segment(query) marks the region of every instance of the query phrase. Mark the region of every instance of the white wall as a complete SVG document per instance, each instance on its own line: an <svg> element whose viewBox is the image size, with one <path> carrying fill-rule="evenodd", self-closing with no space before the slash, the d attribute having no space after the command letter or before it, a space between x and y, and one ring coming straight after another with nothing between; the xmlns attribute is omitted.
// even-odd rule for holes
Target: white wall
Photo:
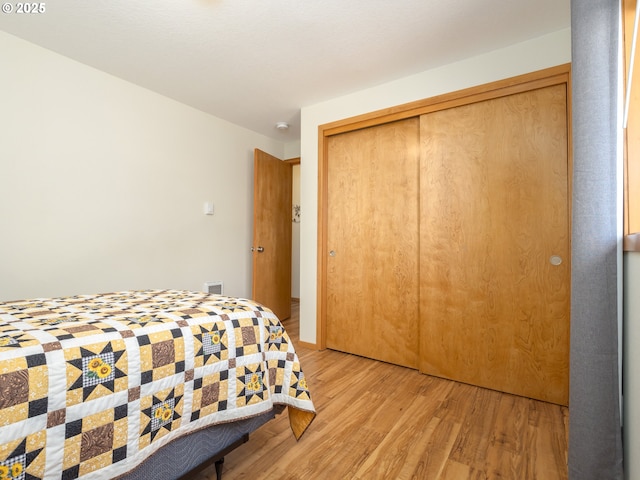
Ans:
<svg viewBox="0 0 640 480"><path fill-rule="evenodd" d="M291 294L292 298L300 298L300 223L292 223L292 283ZM300 204L300 166L295 164L292 168L293 178L292 204ZM284 159L290 159L300 157L300 139L289 142L285 145L285 154Z"/></svg>
<svg viewBox="0 0 640 480"><path fill-rule="evenodd" d="M292 289L291 296L294 298L300 298L300 223L296 222L292 222ZM292 205L300 205L300 165L292 165ZM292 208L292 215L293 213L293 206Z"/></svg>
<svg viewBox="0 0 640 480"><path fill-rule="evenodd" d="M301 144L299 139L288 141L285 145L285 151L284 160L289 159L300 157L300 148Z"/></svg>
<svg viewBox="0 0 640 480"><path fill-rule="evenodd" d="M625 456L625 480L631 480L640 479L640 430L640 370L640 297L637 293L640 289L640 252L626 252L624 256L624 360L623 368L624 382L624 451L627 452Z"/></svg>
<svg viewBox="0 0 640 480"><path fill-rule="evenodd" d="M570 62L571 56L571 46L570 29L561 31L465 60L332 100L303 108L301 112L302 123L301 140L301 203L304 219L301 223L300 340L310 343L316 343L317 236L318 156L318 126L327 123L385 108L514 76Z"/></svg>
<svg viewBox="0 0 640 480"><path fill-rule="evenodd" d="M169 288L200 290L205 281L224 280L226 294L241 296L251 295L251 264L253 147L259 148L283 159L286 145L267 138L161 96L0 31L0 300L130 289ZM203 215L203 201L214 201L215 216Z"/></svg>

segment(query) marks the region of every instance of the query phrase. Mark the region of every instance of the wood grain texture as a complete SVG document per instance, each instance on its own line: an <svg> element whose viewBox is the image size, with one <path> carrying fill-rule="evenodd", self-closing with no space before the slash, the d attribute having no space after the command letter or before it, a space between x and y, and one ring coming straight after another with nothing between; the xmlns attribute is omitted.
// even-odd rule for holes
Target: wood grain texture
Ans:
<svg viewBox="0 0 640 480"><path fill-rule="evenodd" d="M622 5L625 60L625 91L628 77L632 73L632 87L630 91L624 93L629 96L629 106L627 127L624 131L625 139L624 143L625 151L624 173L625 177L624 186L624 234L631 234L640 231L640 102L640 54L636 50L633 72L630 71L630 59L633 42L633 37L637 0L623 0Z"/></svg>
<svg viewBox="0 0 640 480"><path fill-rule="evenodd" d="M318 126L318 238L319 252L317 262L318 279L317 304L316 345L321 349L326 347L326 293L328 252L327 243L327 221L328 217L327 200L328 196L327 173L327 140L333 135L354 131L416 116L491 99L498 98L553 85L563 85L570 90L571 64L566 64L490 83L376 111ZM568 126L568 151L571 152L570 122ZM570 93L567 97L567 108L570 119L571 101Z"/></svg>
<svg viewBox="0 0 640 480"><path fill-rule="evenodd" d="M286 319L290 316L291 294L291 259L292 229L291 218L292 174L291 165L256 148L254 154L254 208L253 247L264 247L264 252L253 251L253 265L252 298L272 309L279 318Z"/></svg>
<svg viewBox="0 0 640 480"><path fill-rule="evenodd" d="M423 372L497 390L566 405L568 400L570 248L569 237L566 85L556 85L428 114L421 117L420 294L420 368ZM555 267L549 262L552 256L559 256L563 262Z"/></svg>
<svg viewBox="0 0 640 480"><path fill-rule="evenodd" d="M492 98L497 98L551 85L567 83L571 68L571 64L565 64L513 77L436 96L371 112L321 125L319 137L329 136L417 116L432 112L486 100Z"/></svg>
<svg viewBox="0 0 640 480"><path fill-rule="evenodd" d="M406 366L417 367L418 327L418 204L419 118L413 118L331 137L327 140L328 156L327 249L336 253L327 257L326 347Z"/></svg>
<svg viewBox="0 0 640 480"><path fill-rule="evenodd" d="M567 408L425 375L413 370L331 350L316 351L297 347L297 351L306 374L318 412L317 418L298 443L293 439L285 412L252 434L248 442L225 458L223 480L310 479L395 479L444 480L530 479L567 480ZM297 346L298 307L293 305L291 319L283 323ZM198 475L194 480L215 480L215 469L211 467Z"/></svg>

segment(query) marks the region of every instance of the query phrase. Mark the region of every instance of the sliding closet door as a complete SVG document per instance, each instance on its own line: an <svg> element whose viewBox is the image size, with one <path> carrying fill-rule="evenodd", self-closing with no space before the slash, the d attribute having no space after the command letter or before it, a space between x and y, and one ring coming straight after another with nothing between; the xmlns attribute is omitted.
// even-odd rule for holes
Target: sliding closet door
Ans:
<svg viewBox="0 0 640 480"><path fill-rule="evenodd" d="M567 94L564 84L426 114L421 117L421 201L420 252L421 299L420 368L423 372L489 388L566 405L568 401L570 260L569 249Z"/></svg>
<svg viewBox="0 0 640 480"><path fill-rule="evenodd" d="M326 322L326 347L417 369L418 329L418 258L419 118L413 118L332 136L327 139L327 213Z"/></svg>

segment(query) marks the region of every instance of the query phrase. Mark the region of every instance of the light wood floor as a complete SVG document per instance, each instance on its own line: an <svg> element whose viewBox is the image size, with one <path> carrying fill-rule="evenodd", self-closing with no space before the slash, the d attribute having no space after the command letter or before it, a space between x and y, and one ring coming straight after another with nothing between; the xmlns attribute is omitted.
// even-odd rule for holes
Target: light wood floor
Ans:
<svg viewBox="0 0 640 480"><path fill-rule="evenodd" d="M296 347L319 415L298 443L289 429L287 411L251 435L250 440L225 458L223 480L249 479L253 480L266 479L290 480L297 479L394 479L453 480L471 479L550 480L567 478L567 444L568 410L559 406L423 375L413 370L330 350L317 351ZM292 318L283 323L295 343L298 338L298 307L294 304ZM211 467L197 475L196 480L215 480L215 468Z"/></svg>

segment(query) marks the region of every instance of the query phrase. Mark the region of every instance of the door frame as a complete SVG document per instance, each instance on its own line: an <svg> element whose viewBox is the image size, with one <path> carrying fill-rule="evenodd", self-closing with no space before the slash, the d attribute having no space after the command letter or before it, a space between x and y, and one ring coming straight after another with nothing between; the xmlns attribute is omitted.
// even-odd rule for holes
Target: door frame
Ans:
<svg viewBox="0 0 640 480"><path fill-rule="evenodd" d="M328 158L327 139L331 136L438 111L554 85L565 84L567 89L567 118L571 120L571 63L557 66L449 93L324 124L318 126L318 232L317 279L316 348L326 349L327 262L328 258L327 234L328 208ZM572 199L572 171L573 173L571 122L568 121L568 198ZM571 201L568 206L569 221L571 218Z"/></svg>

